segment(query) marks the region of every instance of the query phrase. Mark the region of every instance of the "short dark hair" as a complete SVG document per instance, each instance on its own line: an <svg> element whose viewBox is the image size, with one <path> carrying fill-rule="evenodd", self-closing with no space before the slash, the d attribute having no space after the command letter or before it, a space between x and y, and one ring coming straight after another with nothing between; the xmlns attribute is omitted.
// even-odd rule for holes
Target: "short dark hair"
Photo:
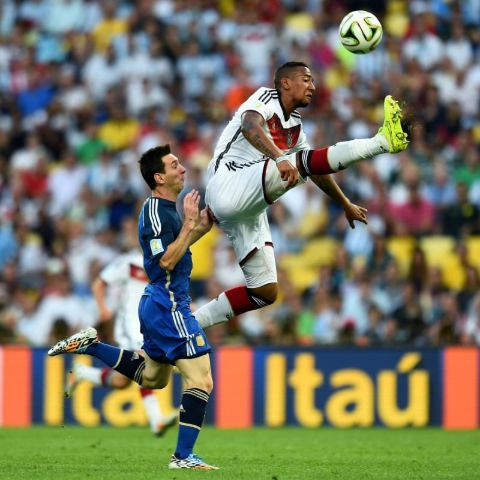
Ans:
<svg viewBox="0 0 480 480"><path fill-rule="evenodd" d="M282 78L288 77L292 74L292 70L301 67L310 68L306 63L302 62L291 61L283 64L276 70L274 77L274 85L276 89L280 88Z"/></svg>
<svg viewBox="0 0 480 480"><path fill-rule="evenodd" d="M162 158L171 153L170 144L165 145L157 146L150 149L143 153L139 161L140 169L143 178L150 188L154 190L156 186L156 182L154 177L155 173L165 173L165 165Z"/></svg>

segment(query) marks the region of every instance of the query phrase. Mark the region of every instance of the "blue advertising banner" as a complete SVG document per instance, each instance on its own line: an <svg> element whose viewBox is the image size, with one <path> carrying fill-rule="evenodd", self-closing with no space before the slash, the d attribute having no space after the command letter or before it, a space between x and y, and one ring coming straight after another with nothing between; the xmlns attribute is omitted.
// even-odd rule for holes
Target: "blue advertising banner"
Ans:
<svg viewBox="0 0 480 480"><path fill-rule="evenodd" d="M376 425L393 428L441 425L445 422L445 411L458 413L457 402L464 403L462 398L457 398L457 392L467 391L456 371L456 358L472 357L471 362L478 362L478 352L459 349L452 351L448 379L444 363L445 351L440 349L411 350L388 348L383 349L317 348L239 348L223 347L212 353L212 365L215 387L207 410L206 422L224 427L238 426L237 417L242 413L242 428L252 425L278 426L293 425L315 428L324 426L337 427L368 427ZM86 381L79 383L71 399L64 397L65 376L72 367L73 360L89 365L103 367L101 363L88 356L66 356L48 357L44 349L32 349L25 357L31 364L31 375L23 375L24 381L31 382L31 422L36 424L59 425L76 423L85 426L104 424L115 426L148 425L138 387L134 384L122 390L96 386ZM166 415L180 405L182 388L180 375L175 372L169 386L157 393L163 411ZM477 418L467 409L468 419L459 424L457 419L448 417L448 425L477 425ZM4 422L11 423L15 413L5 406ZM471 388L466 400L476 401L475 393ZM3 390L5 396L14 391L6 385Z"/></svg>
<svg viewBox="0 0 480 480"><path fill-rule="evenodd" d="M440 359L441 351L437 350L353 349L292 349L256 348L254 355L255 374L254 387L254 424L268 426L299 425L309 427L331 426L336 427L367 427L375 425L394 427L440 425L442 402Z"/></svg>

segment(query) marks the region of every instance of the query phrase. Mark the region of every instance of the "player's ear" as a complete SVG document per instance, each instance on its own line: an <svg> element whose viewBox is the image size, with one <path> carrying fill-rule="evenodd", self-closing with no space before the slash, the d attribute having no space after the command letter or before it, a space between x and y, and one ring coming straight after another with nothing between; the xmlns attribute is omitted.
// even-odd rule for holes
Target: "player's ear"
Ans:
<svg viewBox="0 0 480 480"><path fill-rule="evenodd" d="M289 90L290 86L290 79L287 77L283 77L281 80L281 85L284 90Z"/></svg>
<svg viewBox="0 0 480 480"><path fill-rule="evenodd" d="M165 181L164 174L158 172L154 174L154 178L157 184L162 185L166 182Z"/></svg>

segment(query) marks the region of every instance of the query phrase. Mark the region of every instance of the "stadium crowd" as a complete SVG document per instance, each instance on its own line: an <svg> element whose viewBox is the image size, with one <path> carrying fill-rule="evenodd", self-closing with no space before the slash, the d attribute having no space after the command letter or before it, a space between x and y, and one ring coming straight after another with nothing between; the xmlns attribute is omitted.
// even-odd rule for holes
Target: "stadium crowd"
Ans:
<svg viewBox="0 0 480 480"><path fill-rule="evenodd" d="M46 346L84 326L96 324L98 318L89 284L103 266L136 243L136 214L147 193L136 164L141 152L155 145L169 143L188 169L188 186L204 191L204 176L217 135L239 105L260 85L271 85L274 68L288 60L306 61L316 76L316 92L313 104L302 112L304 127L313 146L325 146L341 140L371 136L382 122L384 96L388 93L401 100L410 125L410 147L399 156L384 154L335 176L352 201L369 208L369 225L349 229L340 209L310 183L292 190L269 210L278 264L281 298L271 307L244 315L207 331L211 343L285 344L414 345L419 347L458 343L480 344L480 2L473 0L454 1L228 0L3 0L0 4L0 343ZM198 306L228 287L244 282L228 243L219 231L213 231L194 249L193 300ZM384 26L384 39L376 51L367 55L352 56L338 44L337 27L347 11L361 8L375 12Z"/></svg>

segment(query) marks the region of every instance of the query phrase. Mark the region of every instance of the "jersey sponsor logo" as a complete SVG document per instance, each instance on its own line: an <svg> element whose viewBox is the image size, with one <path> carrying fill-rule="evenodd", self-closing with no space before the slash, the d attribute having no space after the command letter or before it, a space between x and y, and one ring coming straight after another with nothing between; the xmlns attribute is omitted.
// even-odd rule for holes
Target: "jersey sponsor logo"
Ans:
<svg viewBox="0 0 480 480"><path fill-rule="evenodd" d="M282 122L277 115L273 115L267 122L267 125L272 139L277 147L284 150L289 149L296 145L298 141L300 133L300 124L293 127L287 128L283 127Z"/></svg>
<svg viewBox="0 0 480 480"><path fill-rule="evenodd" d="M129 265L130 274L130 278L146 282L148 282L148 278L143 268L133 264Z"/></svg>
<svg viewBox="0 0 480 480"><path fill-rule="evenodd" d="M163 245L161 239L157 238L153 238L150 242L150 246L152 254L152 255L156 255L164 251Z"/></svg>

